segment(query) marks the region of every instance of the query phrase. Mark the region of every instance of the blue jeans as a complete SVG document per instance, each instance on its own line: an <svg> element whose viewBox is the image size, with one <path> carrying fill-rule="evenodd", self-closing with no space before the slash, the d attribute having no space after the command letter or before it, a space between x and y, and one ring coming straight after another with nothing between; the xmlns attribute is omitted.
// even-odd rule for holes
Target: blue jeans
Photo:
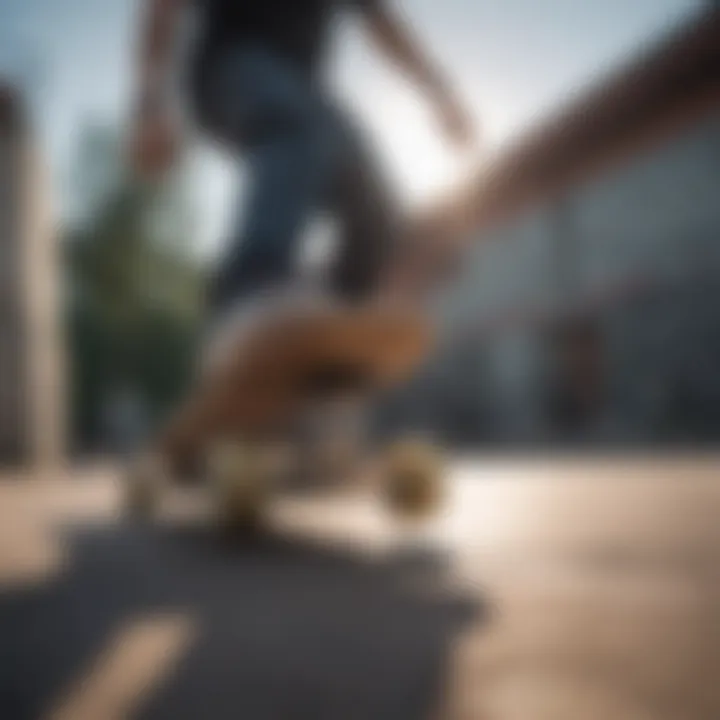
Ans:
<svg viewBox="0 0 720 720"><path fill-rule="evenodd" d="M197 105L201 127L231 150L248 160L250 191L242 217L234 229L209 290L210 311L214 313L265 288L281 285L292 278L296 246L306 223L316 211L327 211L337 220L341 234L338 251L328 277L330 290L347 299L360 299L372 291L398 228L393 201L362 137L350 120L290 63L260 47L240 46L225 50L207 64Z"/></svg>

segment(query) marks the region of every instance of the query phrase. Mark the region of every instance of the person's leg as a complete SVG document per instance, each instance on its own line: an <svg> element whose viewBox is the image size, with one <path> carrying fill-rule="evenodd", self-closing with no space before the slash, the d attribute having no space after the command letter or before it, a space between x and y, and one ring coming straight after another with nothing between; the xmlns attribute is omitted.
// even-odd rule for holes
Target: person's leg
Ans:
<svg viewBox="0 0 720 720"><path fill-rule="evenodd" d="M245 218L238 223L228 249L222 258L212 286L209 300L212 311L220 311L229 305L263 290L282 286L292 278L296 242L300 237L303 224L317 203L323 174L322 165L311 133L296 130L252 150L249 155L251 184L249 196L242 211Z"/></svg>
<svg viewBox="0 0 720 720"><path fill-rule="evenodd" d="M372 150L360 131L346 115L336 108L326 110L325 122L331 125L339 146L338 162L333 169L333 181L328 198L330 206L339 219L341 231L336 258L330 272L330 282L332 291L344 298L354 301L365 299L377 289L379 280L399 236L401 221L398 205L386 179L377 164Z"/></svg>
<svg viewBox="0 0 720 720"><path fill-rule="evenodd" d="M332 148L325 137L318 105L311 89L285 62L259 50L240 50L229 54L217 64L205 113L213 134L243 152L248 163L250 191L209 291L210 311L214 316L242 299L265 289L281 285L291 278L295 248L304 224L319 204L332 167Z"/></svg>

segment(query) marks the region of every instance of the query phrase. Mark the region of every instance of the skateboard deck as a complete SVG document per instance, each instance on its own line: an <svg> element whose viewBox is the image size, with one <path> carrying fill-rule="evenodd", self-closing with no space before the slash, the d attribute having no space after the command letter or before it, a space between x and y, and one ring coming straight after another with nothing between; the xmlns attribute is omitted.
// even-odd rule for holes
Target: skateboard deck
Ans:
<svg viewBox="0 0 720 720"><path fill-rule="evenodd" d="M282 435L293 415L303 404L344 394L370 396L406 379L432 346L433 334L429 321L420 313L374 307L360 309L328 308L311 311L276 310L249 331L239 334L236 342L231 342L221 367L200 382L160 436L159 451L172 466L191 463L209 442L222 438L259 439Z"/></svg>
<svg viewBox="0 0 720 720"><path fill-rule="evenodd" d="M318 400L350 394L368 399L408 377L432 348L435 338L425 307L438 288L450 281L467 247L474 218L472 196L465 202L434 208L409 223L405 239L391 258L372 302L360 308L330 307L310 312L288 307L272 312L250 332L238 334L221 367L200 380L170 421L128 476L127 509L145 515L157 504L157 480L169 471L170 477L183 468L197 468L204 455L213 460L206 476L217 490L220 512L233 525L243 526L262 509L271 471L263 467L262 452L254 452L269 439L288 437L288 424L297 412ZM422 515L438 506L443 463L436 447L424 440L412 438L395 442L384 455L381 489L387 505L398 515Z"/></svg>

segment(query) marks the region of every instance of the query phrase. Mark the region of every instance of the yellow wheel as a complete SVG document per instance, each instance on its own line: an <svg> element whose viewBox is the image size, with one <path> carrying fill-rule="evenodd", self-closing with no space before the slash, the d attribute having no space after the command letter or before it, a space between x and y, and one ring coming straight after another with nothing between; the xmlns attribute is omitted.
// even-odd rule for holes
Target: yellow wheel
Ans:
<svg viewBox="0 0 720 720"><path fill-rule="evenodd" d="M163 490L167 480L167 470L161 458L151 454L146 454L135 460L126 473L123 489L124 510L126 514L132 518L146 520L153 518L157 513L162 497Z"/></svg>
<svg viewBox="0 0 720 720"><path fill-rule="evenodd" d="M233 443L218 443L208 452L207 463L208 480L210 485L219 522L224 529L235 531L251 531L257 529L260 525L268 505L274 479L273 457L267 448L249 444Z"/></svg>
<svg viewBox="0 0 720 720"><path fill-rule="evenodd" d="M385 504L395 516L404 520L425 520L436 512L442 503L443 497L443 476L444 464L440 453L435 446L423 440L408 439L396 443L388 449L381 466L381 487Z"/></svg>

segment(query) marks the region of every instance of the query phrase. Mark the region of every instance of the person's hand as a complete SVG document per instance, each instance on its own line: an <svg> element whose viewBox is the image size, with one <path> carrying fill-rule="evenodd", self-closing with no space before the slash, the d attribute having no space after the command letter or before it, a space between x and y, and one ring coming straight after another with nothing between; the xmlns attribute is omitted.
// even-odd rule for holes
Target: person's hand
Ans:
<svg viewBox="0 0 720 720"><path fill-rule="evenodd" d="M477 135L473 120L463 105L459 102L455 96L443 90L436 95L436 105L439 121L446 138L459 148L469 149L477 142Z"/></svg>
<svg viewBox="0 0 720 720"><path fill-rule="evenodd" d="M169 108L160 103L154 103L147 100L137 109L131 124L127 150L129 163L132 169L139 178L145 180L160 180L171 168L178 157L180 146L180 134L176 119Z"/></svg>

